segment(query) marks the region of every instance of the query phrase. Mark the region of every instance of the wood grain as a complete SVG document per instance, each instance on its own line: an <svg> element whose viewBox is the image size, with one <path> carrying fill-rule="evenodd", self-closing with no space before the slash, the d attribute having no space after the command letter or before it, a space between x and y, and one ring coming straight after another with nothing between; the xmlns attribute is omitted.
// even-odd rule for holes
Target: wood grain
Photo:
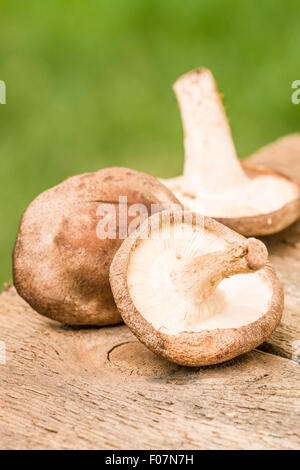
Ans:
<svg viewBox="0 0 300 470"><path fill-rule="evenodd" d="M300 449L300 370L293 343L300 338L300 227L299 222L289 229L266 240L272 259L286 292L286 305L282 323L260 351L256 350L219 366L191 369L177 366L157 357L142 346L124 325L106 328L70 328L39 316L18 296L13 288L8 288L0 295L0 340L5 342L7 355L5 364L0 365L0 449L240 449ZM278 165L280 170L300 179L300 136L292 136L255 155L252 160Z"/></svg>
<svg viewBox="0 0 300 470"><path fill-rule="evenodd" d="M285 294L285 308L281 324L261 348L262 349L291 359L297 350L300 352L300 220L289 228L275 235L263 238L264 242L267 246L272 264L275 268L284 288ZM283 138L263 148L246 161L250 163L261 164L277 170L296 180L300 183L300 134L294 134ZM300 361L300 354L298 354L295 359Z"/></svg>
<svg viewBox="0 0 300 470"><path fill-rule="evenodd" d="M247 162L255 164L261 164L265 166L282 172L288 176L300 182L300 134L292 134L281 138L274 142L262 148L246 160Z"/></svg>
<svg viewBox="0 0 300 470"><path fill-rule="evenodd" d="M7 364L0 366L1 420L0 438L1 448L10 449L20 448L41 449L148 448L152 449L177 448L184 449L245 448L300 448L299 416L300 412L300 394L299 389L300 369L297 363L256 350L221 366L196 369L179 367L155 356L137 341L125 326L105 328L68 328L41 317L30 309L16 294L13 288L1 295L0 316L2 325L1 338L7 346Z"/></svg>

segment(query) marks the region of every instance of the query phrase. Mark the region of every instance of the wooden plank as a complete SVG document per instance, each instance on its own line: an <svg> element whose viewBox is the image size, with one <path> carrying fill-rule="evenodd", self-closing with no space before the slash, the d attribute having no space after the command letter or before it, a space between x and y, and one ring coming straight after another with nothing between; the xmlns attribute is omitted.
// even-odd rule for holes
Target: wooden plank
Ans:
<svg viewBox="0 0 300 470"><path fill-rule="evenodd" d="M261 351L254 351L223 365L198 369L190 369L177 366L155 356L140 344L124 325L108 328L70 328L39 316L10 287L0 295L0 341L5 342L7 353L6 364L0 365L0 448L5 449L52 449L93 448L116 449L136 448L155 449L212 449L216 448L237 449L300 449L299 413L300 405L299 363ZM282 323L263 348L289 358L295 353L293 343L300 338L299 323L300 309L300 225L298 223L282 233L265 239L273 262L285 287L286 305ZM249 160L267 164L300 179L300 136L292 136L264 149Z"/></svg>
<svg viewBox="0 0 300 470"><path fill-rule="evenodd" d="M276 270L284 288L285 294L285 308L281 324L262 347L263 350L278 354L284 357L291 358L294 356L296 360L300 360L300 220L287 229L275 235L263 238L268 248L271 261ZM280 171L293 178L300 183L300 134L294 134L283 138L263 148L254 155L246 160L250 163L260 164Z"/></svg>
<svg viewBox="0 0 300 470"><path fill-rule="evenodd" d="M262 148L253 155L245 160L248 162L255 164L260 164L284 173L288 176L295 179L300 182L300 134L292 134L281 138L274 142Z"/></svg>
<svg viewBox="0 0 300 470"><path fill-rule="evenodd" d="M7 364L0 366L0 394L1 398L0 419L0 447L6 449L74 448L133 449L212 449L216 448L237 449L291 449L300 448L299 416L300 412L300 368L296 363L264 352L254 351L222 365L198 369L179 367L155 356L137 341L124 325L107 328L69 328L39 316L10 288L0 295L1 340L7 344Z"/></svg>

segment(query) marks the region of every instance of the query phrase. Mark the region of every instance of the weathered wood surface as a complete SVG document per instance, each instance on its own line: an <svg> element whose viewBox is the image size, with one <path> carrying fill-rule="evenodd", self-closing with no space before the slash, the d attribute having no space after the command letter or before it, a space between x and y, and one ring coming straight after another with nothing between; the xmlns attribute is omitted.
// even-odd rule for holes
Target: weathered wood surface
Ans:
<svg viewBox="0 0 300 470"><path fill-rule="evenodd" d="M269 340L261 348L222 365L207 368L191 369L177 366L157 357L141 345L124 325L107 328L69 328L39 316L17 296L13 288L7 289L0 295L0 340L5 342L7 351L6 364L0 365L0 449L55 449L96 449L170 449L221 449L300 449L300 368L295 355L295 341L300 340L300 223L292 227L278 235L266 239L272 260L285 287L286 305L282 323ZM300 137L296 136L280 142L271 150L275 160L270 159L270 148L252 158L267 163L300 179Z"/></svg>
<svg viewBox="0 0 300 470"><path fill-rule="evenodd" d="M268 248L271 261L284 287L285 293L285 308L281 324L269 339L263 346L264 350L290 358L295 353L295 349L300 352L300 220L289 228L275 235L263 239ZM300 183L300 134L297 134L285 137L265 147L247 160L249 163L261 164L280 171L294 179Z"/></svg>

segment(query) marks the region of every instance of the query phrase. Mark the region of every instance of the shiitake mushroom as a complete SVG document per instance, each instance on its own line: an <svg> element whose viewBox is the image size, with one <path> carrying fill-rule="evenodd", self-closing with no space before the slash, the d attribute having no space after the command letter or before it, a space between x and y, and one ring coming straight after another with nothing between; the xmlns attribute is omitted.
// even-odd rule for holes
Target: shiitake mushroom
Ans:
<svg viewBox="0 0 300 470"><path fill-rule="evenodd" d="M133 205L140 204L147 211L147 216L151 214L151 207L155 204L155 210L161 210L174 204L179 204L178 200L165 186L152 176L125 168L115 167L71 177L60 184L44 192L35 199L26 210L22 218L13 254L13 274L14 284L19 294L39 313L55 320L72 325L103 325L119 323L121 318L113 299L109 282L109 268L114 255L125 237L130 223L138 217ZM105 217L108 226L115 226L115 231L108 238L101 237L97 231L101 216L107 207L113 207L115 211L108 212ZM125 197L126 202L125 217L119 217L121 209L124 213L123 202Z"/></svg>

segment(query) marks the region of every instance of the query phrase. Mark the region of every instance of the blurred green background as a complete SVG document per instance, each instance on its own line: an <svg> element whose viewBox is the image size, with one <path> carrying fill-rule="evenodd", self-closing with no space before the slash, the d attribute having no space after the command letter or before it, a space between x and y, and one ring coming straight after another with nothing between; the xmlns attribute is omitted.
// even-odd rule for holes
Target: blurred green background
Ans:
<svg viewBox="0 0 300 470"><path fill-rule="evenodd" d="M42 2L38 0L0 0L0 79L7 83L7 105L0 105L0 257L0 283L11 280L11 254L21 214L32 199L45 189L58 183L69 175L115 165L129 166L159 176L172 176L181 172L183 155L181 122L170 84L181 74L200 65L211 68L223 93L239 155L243 157L283 134L299 131L300 106L291 104L291 82L300 78L299 60L300 36L300 0L206 0L51 0Z"/></svg>

